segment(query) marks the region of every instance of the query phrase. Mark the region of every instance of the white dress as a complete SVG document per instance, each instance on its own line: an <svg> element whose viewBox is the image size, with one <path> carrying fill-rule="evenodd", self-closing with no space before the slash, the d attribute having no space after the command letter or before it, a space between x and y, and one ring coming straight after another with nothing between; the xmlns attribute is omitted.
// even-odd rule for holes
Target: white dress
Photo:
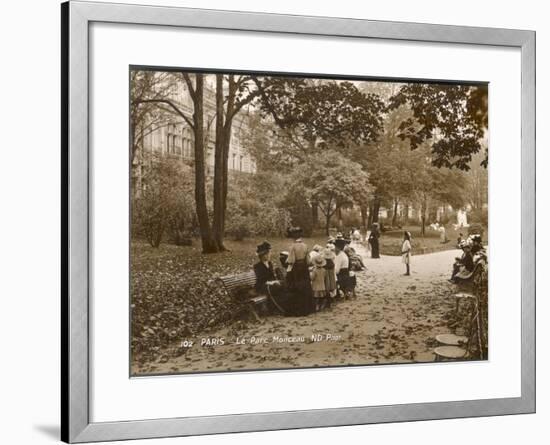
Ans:
<svg viewBox="0 0 550 445"><path fill-rule="evenodd" d="M405 264L410 264L411 250L411 244L409 240L405 240L402 245L402 262Z"/></svg>

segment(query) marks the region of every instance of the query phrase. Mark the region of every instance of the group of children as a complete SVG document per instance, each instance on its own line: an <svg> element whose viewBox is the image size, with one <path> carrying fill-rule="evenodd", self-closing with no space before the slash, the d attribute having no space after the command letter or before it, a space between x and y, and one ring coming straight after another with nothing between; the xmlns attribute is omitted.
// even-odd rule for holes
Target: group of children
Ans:
<svg viewBox="0 0 550 445"><path fill-rule="evenodd" d="M315 245L309 253L309 270L315 311L319 311L331 305L333 299L340 297L347 298L352 295L356 284L355 272L365 268L362 258L351 245L351 240L344 239L342 234L338 234L335 239L330 237L324 249L319 245Z"/></svg>
<svg viewBox="0 0 550 445"><path fill-rule="evenodd" d="M351 239L344 239L341 233L334 238L329 238L325 246L314 245L310 250L302 239L302 231L298 227L288 231L294 239L288 250L281 252L279 257L281 268L274 267L270 260L269 252L271 247L267 241L258 246L257 251L260 260L254 267L257 279L256 288L258 292L267 293L285 313L301 315L322 310L330 306L335 299L342 298L348 298L353 294L356 283L355 272L365 268L362 258L351 245Z"/></svg>

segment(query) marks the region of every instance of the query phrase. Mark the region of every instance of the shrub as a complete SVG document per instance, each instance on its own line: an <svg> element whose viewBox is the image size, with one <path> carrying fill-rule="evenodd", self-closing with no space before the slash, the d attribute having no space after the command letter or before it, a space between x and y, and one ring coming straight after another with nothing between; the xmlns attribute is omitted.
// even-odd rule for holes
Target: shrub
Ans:
<svg viewBox="0 0 550 445"><path fill-rule="evenodd" d="M346 227L360 227L362 226L362 222L360 213L356 211L352 210L350 211L344 211L342 216L343 226Z"/></svg>
<svg viewBox="0 0 550 445"><path fill-rule="evenodd" d="M468 235L478 234L482 236L483 239L484 232L484 228L482 224L478 223L473 223L469 225L468 230Z"/></svg>
<svg viewBox="0 0 550 445"><path fill-rule="evenodd" d="M469 212L468 215L468 219L470 224L475 223L479 223L483 225L483 226L487 226L488 224L488 210L487 208L484 208L480 209L475 209Z"/></svg>
<svg viewBox="0 0 550 445"><path fill-rule="evenodd" d="M290 218L288 226L297 226L302 228L304 236L309 237L313 231L315 224L313 217L312 207L308 205L304 198L303 193L297 193L295 189L288 192L288 193L280 207L286 209Z"/></svg>
<svg viewBox="0 0 550 445"><path fill-rule="evenodd" d="M143 237L154 247L158 247L167 231L177 243L187 237L192 230L192 223L195 218L192 198L193 194L192 175L189 168L176 159L164 157L155 157L146 167L143 179L143 187L132 199L132 236Z"/></svg>
<svg viewBox="0 0 550 445"><path fill-rule="evenodd" d="M287 227L291 226L291 217L289 212L285 209L281 209L265 204L256 203L253 207L249 199L246 206L240 206L236 203L232 203L231 207L228 207L226 222L226 234L233 237L236 241L251 236L280 237L285 235Z"/></svg>

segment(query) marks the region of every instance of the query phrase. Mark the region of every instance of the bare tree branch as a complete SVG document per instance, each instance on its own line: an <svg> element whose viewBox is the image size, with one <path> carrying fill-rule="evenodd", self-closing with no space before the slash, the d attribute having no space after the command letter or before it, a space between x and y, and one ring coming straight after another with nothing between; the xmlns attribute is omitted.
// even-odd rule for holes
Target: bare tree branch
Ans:
<svg viewBox="0 0 550 445"><path fill-rule="evenodd" d="M193 129L194 129L194 124L191 119L190 119L171 101L167 99L146 99L142 100L137 100L133 102L137 104L142 103L163 103L169 105L179 116L183 118L188 125Z"/></svg>
<svg viewBox="0 0 550 445"><path fill-rule="evenodd" d="M197 98L196 96L196 92L193 86L189 73L181 73L187 85L189 92L190 95L193 101L194 102L195 102Z"/></svg>

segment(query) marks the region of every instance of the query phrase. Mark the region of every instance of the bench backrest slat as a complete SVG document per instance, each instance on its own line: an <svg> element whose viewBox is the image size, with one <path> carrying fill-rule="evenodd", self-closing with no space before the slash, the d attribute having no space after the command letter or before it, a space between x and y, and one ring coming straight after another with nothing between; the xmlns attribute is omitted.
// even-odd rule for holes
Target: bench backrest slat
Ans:
<svg viewBox="0 0 550 445"><path fill-rule="evenodd" d="M254 288L256 284L256 276L254 271L248 271L243 273L221 277L219 279L223 284L226 290L230 294L235 293L237 290L247 288Z"/></svg>

